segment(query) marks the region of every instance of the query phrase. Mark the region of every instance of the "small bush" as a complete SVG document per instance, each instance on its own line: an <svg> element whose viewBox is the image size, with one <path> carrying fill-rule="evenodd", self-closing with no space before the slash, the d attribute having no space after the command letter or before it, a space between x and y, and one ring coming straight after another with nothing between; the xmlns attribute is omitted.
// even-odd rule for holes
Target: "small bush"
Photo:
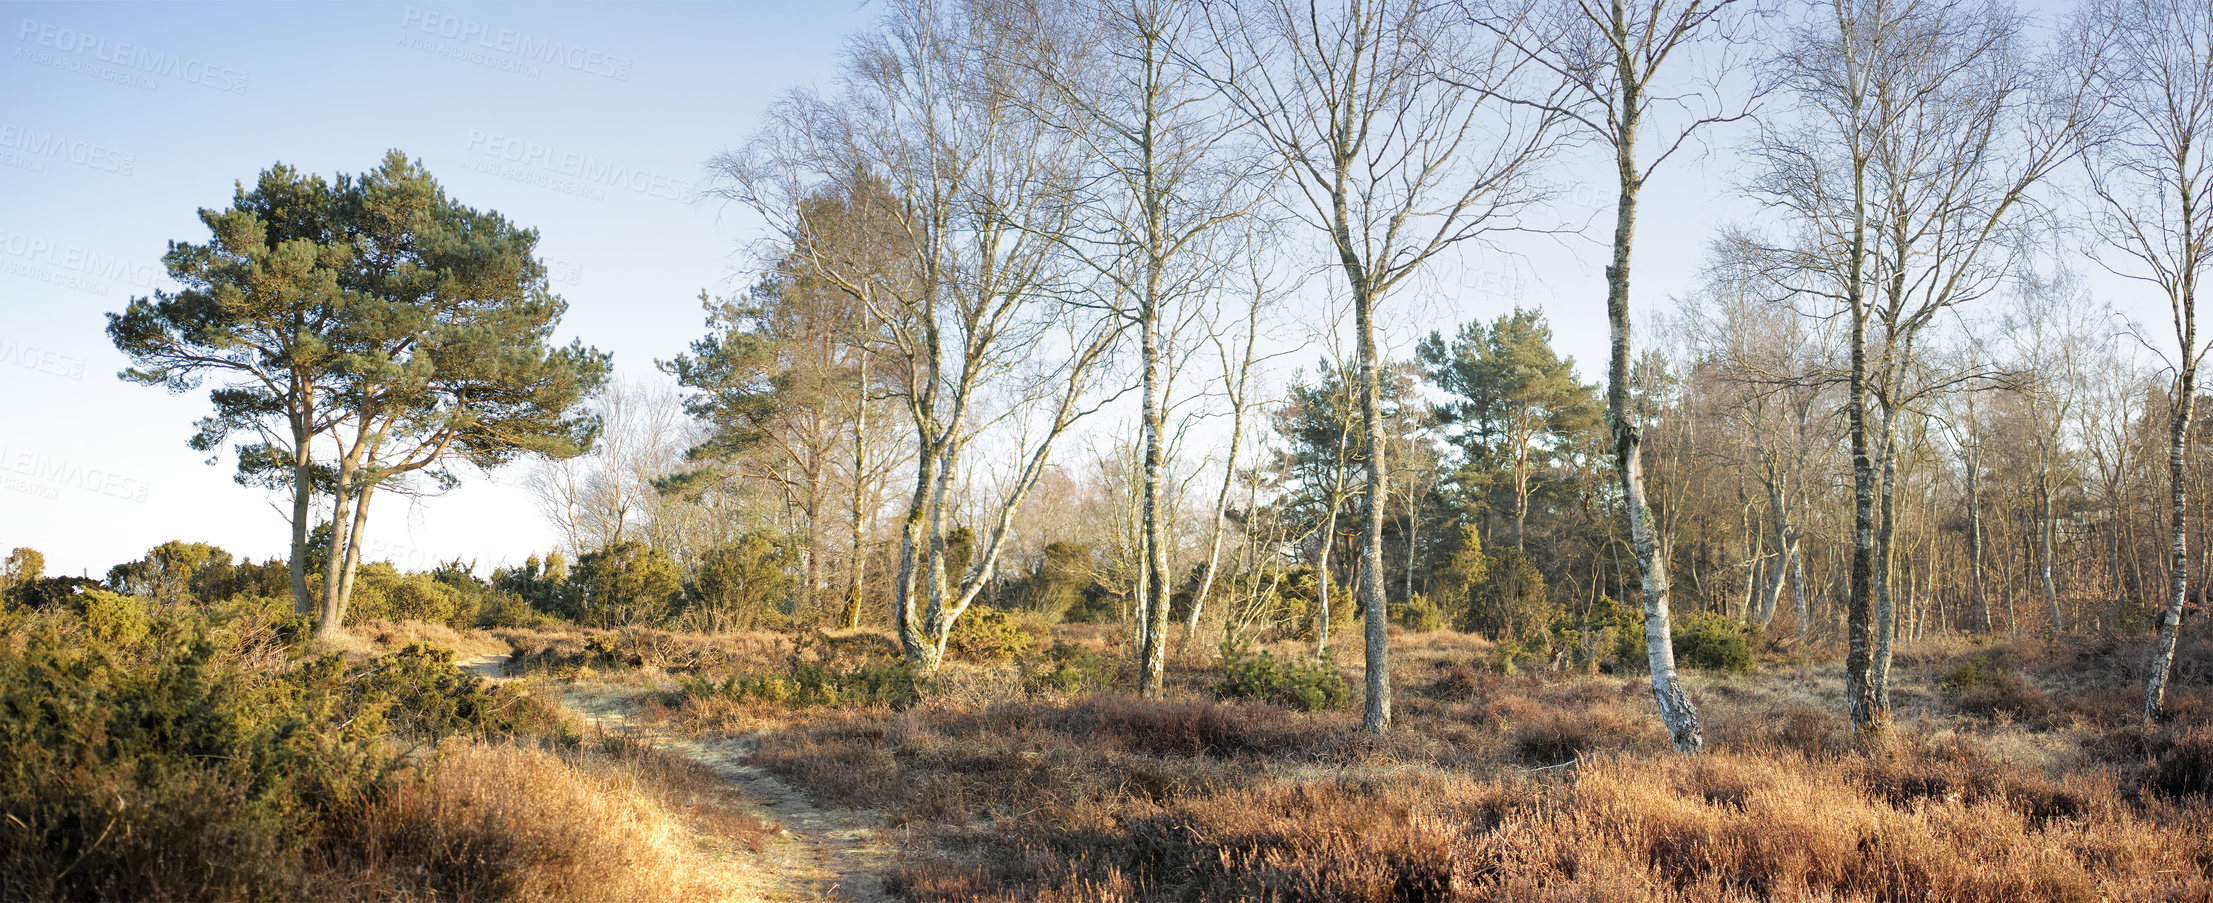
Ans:
<svg viewBox="0 0 2213 903"><path fill-rule="evenodd" d="M1714 614L1699 614L1676 623L1673 635L1673 648L1677 662L1680 666L1733 673L1751 673L1757 662L1751 646L1748 627L1739 622Z"/></svg>
<svg viewBox="0 0 2213 903"><path fill-rule="evenodd" d="M947 639L947 651L966 660L980 662L1006 662L1037 647L1050 632L1043 620L1034 614L977 606L964 613L954 624Z"/></svg>
<svg viewBox="0 0 2213 903"><path fill-rule="evenodd" d="M794 709L840 706L882 706L904 709L920 699L924 680L914 668L882 649L882 644L858 643L858 637L840 639L817 635L796 640L783 669L745 669L721 677L696 676L684 681L682 694L689 699L716 699Z"/></svg>
<svg viewBox="0 0 2213 903"><path fill-rule="evenodd" d="M1426 594L1416 593L1408 601L1389 606L1391 620L1407 630L1419 632L1428 632L1443 629L1446 625L1443 613L1439 608Z"/></svg>
<svg viewBox="0 0 2213 903"><path fill-rule="evenodd" d="M1350 696L1346 682L1326 654L1309 660L1281 659L1267 651L1252 652L1246 647L1225 642L1221 650L1223 675L1214 688L1215 696L1224 699L1249 699L1311 711L1338 707Z"/></svg>

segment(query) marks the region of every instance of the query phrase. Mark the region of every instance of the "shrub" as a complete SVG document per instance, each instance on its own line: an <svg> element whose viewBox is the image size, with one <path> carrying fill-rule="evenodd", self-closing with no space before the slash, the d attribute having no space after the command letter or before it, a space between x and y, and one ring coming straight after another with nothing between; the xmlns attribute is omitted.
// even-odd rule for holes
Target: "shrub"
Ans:
<svg viewBox="0 0 2213 903"><path fill-rule="evenodd" d="M1088 546L1080 542L1056 541L1046 547L1040 561L1014 590L1012 594L1022 608L1039 613L1053 621L1060 621L1084 601L1084 591L1094 582L1092 552Z"/></svg>
<svg viewBox="0 0 2213 903"><path fill-rule="evenodd" d="M137 598L95 588L88 588L73 598L73 608L93 637L103 643L118 646L131 646L144 639L150 629L148 612L145 603Z"/></svg>
<svg viewBox="0 0 2213 903"><path fill-rule="evenodd" d="M954 624L947 639L947 650L963 659L982 662L1000 662L1009 661L1039 645L1051 632L1044 622L1035 614L978 606L969 609Z"/></svg>
<svg viewBox="0 0 2213 903"><path fill-rule="evenodd" d="M700 559L698 574L693 585L693 598L711 630L748 630L777 623L784 617L787 605L801 581L791 572L798 559L798 549L782 536L763 528L749 531L730 544L707 551Z"/></svg>
<svg viewBox="0 0 2213 903"><path fill-rule="evenodd" d="M1018 660L1026 692L1034 694L1045 693L1071 695L1093 692L1107 687L1116 679L1121 659L1110 659L1082 646L1057 640L1053 645L1039 654L1024 656Z"/></svg>
<svg viewBox="0 0 2213 903"><path fill-rule="evenodd" d="M578 607L573 611L577 619L592 626L652 625L663 622L672 614L672 605L682 585L676 566L666 553L640 542L623 541L580 557L565 601Z"/></svg>
<svg viewBox="0 0 2213 903"><path fill-rule="evenodd" d="M2050 711L2050 703L2043 690L2020 675L2004 667L1988 655L1978 655L1948 669L1940 675L1939 686L1953 696L1955 704L1964 712L1986 716L2005 714L2018 717L2040 716Z"/></svg>
<svg viewBox="0 0 2213 903"><path fill-rule="evenodd" d="M1252 652L1246 646L1225 642L1221 649L1223 675L1213 688L1216 696L1223 699L1249 699L1311 711L1338 707L1350 696L1349 689L1343 677L1326 654L1308 660L1280 659L1269 651Z"/></svg>
<svg viewBox="0 0 2213 903"><path fill-rule="evenodd" d="M261 648L275 633L251 623L217 623L200 611L149 619L134 598L86 593L88 618L75 614L38 624L17 650L0 643L0 763L0 889L15 899L297 899L302 850L360 801L375 797L393 761L376 743L376 718L353 718L344 696L343 663L335 655L292 669L247 666L272 660ZM128 609L140 614L122 621L109 617Z"/></svg>
<svg viewBox="0 0 2213 903"><path fill-rule="evenodd" d="M2161 745L2144 775L2142 784L2147 788L2172 797L2195 796L2213 796L2213 727L2201 726L2179 733Z"/></svg>
<svg viewBox="0 0 2213 903"><path fill-rule="evenodd" d="M1673 649L1677 662L1680 666L1733 673L1749 673L1754 670L1756 661L1749 638L1749 629L1740 622L1713 614L1697 614L1674 624Z"/></svg>
<svg viewBox="0 0 2213 903"><path fill-rule="evenodd" d="M1520 550L1504 549L1489 556L1481 578L1471 585L1458 627L1464 631L1480 633L1495 640L1508 641L1527 641L1542 637L1563 614L1559 605L1550 601L1543 576Z"/></svg>
<svg viewBox="0 0 2213 903"><path fill-rule="evenodd" d="M1409 600L1389 607L1392 621L1410 631L1427 632L1444 629L1445 619L1440 609L1426 594L1416 593Z"/></svg>
<svg viewBox="0 0 2213 903"><path fill-rule="evenodd" d="M798 638L782 669L744 669L722 676L696 675L683 682L681 696L691 699L716 699L794 709L834 706L884 706L904 709L920 699L924 680L916 670L898 657L896 648L884 643L863 641L880 639L864 635L840 638L817 634Z"/></svg>

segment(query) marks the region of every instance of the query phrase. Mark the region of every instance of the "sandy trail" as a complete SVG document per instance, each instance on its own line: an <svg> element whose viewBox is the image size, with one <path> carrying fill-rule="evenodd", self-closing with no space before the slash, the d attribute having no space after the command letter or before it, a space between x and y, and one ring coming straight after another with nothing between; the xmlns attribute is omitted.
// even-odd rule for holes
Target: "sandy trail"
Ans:
<svg viewBox="0 0 2213 903"><path fill-rule="evenodd" d="M855 812L818 809L793 788L750 762L756 743L751 735L713 741L685 738L637 717L638 701L647 691L641 688L570 683L563 693L561 702L600 731L671 752L706 766L741 791L749 814L778 828L755 852L737 851L729 872L753 880L731 888L733 899L771 901L849 901L853 903L889 903L893 898L884 891L882 877L892 865L891 849L878 828ZM490 656L461 663L465 670L493 680L504 679L505 656Z"/></svg>

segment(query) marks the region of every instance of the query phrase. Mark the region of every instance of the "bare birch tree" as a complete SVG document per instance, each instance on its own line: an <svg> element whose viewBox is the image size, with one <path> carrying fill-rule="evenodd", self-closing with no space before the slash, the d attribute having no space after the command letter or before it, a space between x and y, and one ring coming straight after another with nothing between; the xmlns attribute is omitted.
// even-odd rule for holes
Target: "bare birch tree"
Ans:
<svg viewBox="0 0 2213 903"><path fill-rule="evenodd" d="M1260 171L1231 152L1238 124L1227 112L1217 88L1190 65L1193 37L1205 35L1197 7L1167 0L1101 0L1079 5L1066 20L1035 20L1045 33L1016 46L1027 48L1047 95L1035 105L1063 139L1081 150L1087 172L1077 196L1084 221L1057 237L1100 278L1108 306L1135 326L1139 355L1142 494L1140 505L1144 570L1137 607L1141 695L1161 695L1170 608L1177 580L1170 564L1168 491L1170 395L1176 363L1190 355L1175 341L1206 296L1222 288L1232 244L1223 238L1253 208Z"/></svg>
<svg viewBox="0 0 2213 903"><path fill-rule="evenodd" d="M2213 260L2213 158L2206 146L2213 141L2213 7L2197 0L2095 0L2080 11L2071 36L2077 56L2108 52L2104 65L2090 68L2107 123L2086 145L2085 161L2091 190L2101 203L2095 226L2111 270L2156 288L2167 302L2175 339L2166 448L2170 491L2169 580L2151 658L2142 718L2148 726L2160 717L2188 592L2187 485L2185 462L2199 370L2209 349L2198 340L2195 293Z"/></svg>
<svg viewBox="0 0 2213 903"><path fill-rule="evenodd" d="M2004 272L2034 185L2073 157L2087 115L2079 79L2024 54L2020 18L2009 6L1983 0L1835 0L1801 25L1774 62L1774 74L1803 111L1794 127L1768 129L1753 151L1764 169L1752 191L1802 229L1799 247L1784 254L1791 292L1834 302L1851 318L1846 410L1854 474L1855 524L1848 627L1847 694L1854 731L1878 730L1889 722L1888 671L1896 622L1889 570L1897 524L1899 431L1924 401L1989 375L1932 372L1919 345L1948 310L1991 292Z"/></svg>
<svg viewBox="0 0 2213 903"><path fill-rule="evenodd" d="M1363 429L1369 447L1359 593L1365 612L1365 730L1384 733L1391 720L1382 528L1388 501L1381 392L1383 379L1374 323L1380 301L1434 258L1457 245L1524 228L1523 213L1544 198L1535 175L1554 147L1556 117L1494 101L1521 73L1520 61L1496 43L1486 42L1449 11L1412 0L1356 0L1341 6L1265 0L1212 14L1226 61L1215 75L1226 95L1288 166L1298 215L1327 237L1353 310ZM1446 72L1480 90L1459 89L1439 76Z"/></svg>
<svg viewBox="0 0 2213 903"><path fill-rule="evenodd" d="M1730 109L1712 85L1682 71L1698 63L1725 65L1740 19L1741 0L1550 0L1534 3L1478 7L1470 17L1526 58L1550 72L1565 89L1562 94L1514 99L1573 123L1612 152L1617 191L1611 256L1605 270L1610 344L1606 413L1631 541L1641 573L1647 656L1654 700L1678 750L1694 754L1704 745L1696 710L1680 687L1673 657L1667 559L1646 498L1641 450L1642 433L1630 407L1632 349L1630 297L1632 251L1640 193L1652 174L1703 127L1743 116L1742 108ZM1657 152L1640 159L1638 144L1650 131ZM1664 115L1670 108L1689 111L1678 121ZM1707 60L1692 59L1701 49L1711 53Z"/></svg>
<svg viewBox="0 0 2213 903"><path fill-rule="evenodd" d="M889 5L875 30L853 44L842 94L833 100L800 92L778 106L767 129L746 150L716 158L717 195L743 203L766 217L808 271L859 300L877 327L897 400L914 429L915 484L902 522L894 620L905 658L927 673L940 666L951 626L990 585L1017 512L1047 467L1055 441L1099 405L1099 384L1121 325L1064 302L1072 272L1059 236L1072 228L1078 150L1029 108L1044 91L1004 45L1040 33L1023 10L937 0L906 0ZM955 525L963 455L981 431L1000 426L1013 467L996 487L965 487L973 497L996 490L981 506L979 540L962 574L948 573L947 535ZM901 265L889 275L879 260L846 257L849 243L816 241L803 199L824 191L859 204L879 204Z"/></svg>

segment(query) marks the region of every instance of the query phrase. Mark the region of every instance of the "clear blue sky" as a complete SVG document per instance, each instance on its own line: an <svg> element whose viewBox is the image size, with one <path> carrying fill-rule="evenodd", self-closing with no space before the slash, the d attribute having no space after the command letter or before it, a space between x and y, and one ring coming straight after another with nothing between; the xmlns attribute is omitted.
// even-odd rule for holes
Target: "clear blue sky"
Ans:
<svg viewBox="0 0 2213 903"><path fill-rule="evenodd" d="M0 430L0 550L26 544L47 554L50 573L93 573L171 538L205 540L256 558L281 552L285 528L267 493L234 485L230 460L211 467L184 442L206 407L204 393L175 396L115 379L124 362L104 338L104 314L166 282L157 263L169 240L206 240L195 210L227 205L234 184L279 161L322 174L365 171L390 147L418 156L458 199L539 229L557 289L572 305L563 330L612 351L623 372L641 374L702 331L696 293L731 286L736 248L753 224L738 214L691 201L707 157L744 140L769 102L793 86L832 80L844 38L866 19L850 1L822 3L696 3L607 6L457 4L0 4ZM372 553L418 567L457 553L490 565L553 543L519 484L518 468L417 506L395 499L370 526Z"/></svg>

